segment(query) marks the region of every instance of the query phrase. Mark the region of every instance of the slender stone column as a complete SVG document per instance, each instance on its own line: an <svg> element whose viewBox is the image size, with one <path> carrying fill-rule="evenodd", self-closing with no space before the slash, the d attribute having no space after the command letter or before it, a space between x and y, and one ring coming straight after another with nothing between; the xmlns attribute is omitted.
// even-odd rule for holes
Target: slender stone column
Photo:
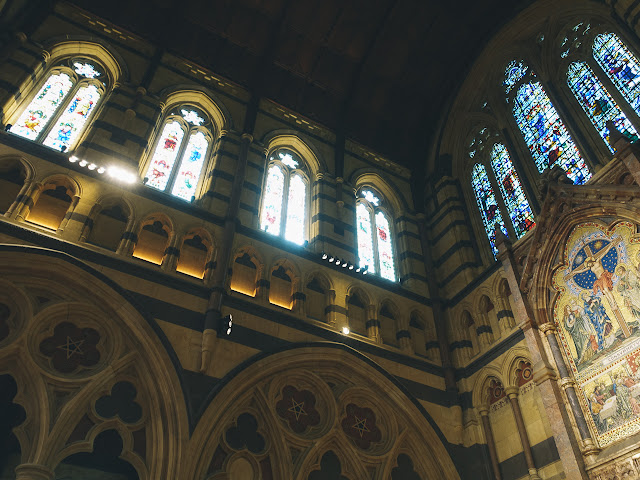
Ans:
<svg viewBox="0 0 640 480"><path fill-rule="evenodd" d="M511 307L508 301L507 297L500 295L496 297L498 309L498 319L501 330L503 334L509 332L515 325L515 321Z"/></svg>
<svg viewBox="0 0 640 480"><path fill-rule="evenodd" d="M337 322L336 301L336 294L335 290L327 290L325 293L325 318L326 322L330 325L335 326Z"/></svg>
<svg viewBox="0 0 640 480"><path fill-rule="evenodd" d="M292 296L292 310L295 314L304 315L305 311L306 296L305 292L295 291Z"/></svg>
<svg viewBox="0 0 640 480"><path fill-rule="evenodd" d="M368 305L366 310L367 314L366 328L368 337L372 339L377 343L382 344L382 338L380 332L380 322L377 317L377 311L374 305Z"/></svg>
<svg viewBox="0 0 640 480"><path fill-rule="evenodd" d="M27 194L30 190L34 182L32 181L25 181L22 187L17 196L4 214L4 216L8 218L12 218L14 213L19 206L21 206L22 199L27 198Z"/></svg>
<svg viewBox="0 0 640 480"><path fill-rule="evenodd" d="M173 272L176 270L177 264L180 254L180 249L178 248L178 244L179 240L178 235L174 232L165 250L164 255L161 266L161 270L168 272Z"/></svg>
<svg viewBox="0 0 640 480"><path fill-rule="evenodd" d="M477 408L481 417L483 430L489 451L493 473L494 473L495 480L502 480L501 476L495 443L488 415L489 411L488 406L482 406Z"/></svg>
<svg viewBox="0 0 640 480"><path fill-rule="evenodd" d="M533 379L538 387L553 434L557 449L563 462L563 466L566 476L573 479L588 478L584 468L584 460L569 417L561 391L556 381L557 376L555 371L549 362L540 333L535 322L535 316L527 298L523 296L519 286L520 276L511 246L511 242L504 236L500 229L496 229L496 245L499 250L498 259L501 263L514 301L514 312L519 328L523 331L526 344L531 356L531 363L533 367Z"/></svg>
<svg viewBox="0 0 640 480"><path fill-rule="evenodd" d="M567 398L568 402L583 444L582 449L583 454L589 462L595 461L595 457L600 450L595 444L592 437L582 410L575 388L575 382L571 377L561 352L559 344L556 335L557 331L555 325L551 323L545 323L539 327L546 337L560 376L560 385L563 389Z"/></svg>
<svg viewBox="0 0 640 480"><path fill-rule="evenodd" d="M518 399L519 388L515 386L505 388L505 392L510 400L511 407L515 418L516 424L523 448L523 450L529 473L530 480L540 480L533 458L530 443Z"/></svg>
<svg viewBox="0 0 640 480"><path fill-rule="evenodd" d="M399 343L399 347L404 351L410 353L414 353L413 349L413 345L411 341L411 334L409 330L405 329L397 330L396 336L396 340L397 339Z"/></svg>
<svg viewBox="0 0 640 480"><path fill-rule="evenodd" d="M54 480L54 472L47 467L42 465L34 464L23 464L18 466L17 466L15 470L16 474L16 480Z"/></svg>
<svg viewBox="0 0 640 480"><path fill-rule="evenodd" d="M481 324L476 328L476 333L480 344L485 347L490 346L494 339L493 336L493 331L489 321L486 313L480 313L479 315Z"/></svg>
<svg viewBox="0 0 640 480"><path fill-rule="evenodd" d="M18 221L24 221L27 217L30 210L33 206L42 192L44 185L38 182L33 182L30 186L24 196L17 199L18 205L15 209L15 219Z"/></svg>
<svg viewBox="0 0 640 480"><path fill-rule="evenodd" d="M57 234L62 234L69 223L71 218L73 215L80 200L80 196L74 195L71 202L70 206L66 213L57 230Z"/></svg>

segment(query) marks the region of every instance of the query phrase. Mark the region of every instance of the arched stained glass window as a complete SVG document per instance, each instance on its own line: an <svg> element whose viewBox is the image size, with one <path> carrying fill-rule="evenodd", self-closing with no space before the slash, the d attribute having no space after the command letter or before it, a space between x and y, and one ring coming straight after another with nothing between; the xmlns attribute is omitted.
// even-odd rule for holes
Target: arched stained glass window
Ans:
<svg viewBox="0 0 640 480"><path fill-rule="evenodd" d="M33 99L24 110L9 131L25 138L40 142L49 147L64 151L70 149L77 141L103 94L105 85L100 80L103 75L100 69L87 60L75 59L58 66L50 72L46 80Z"/></svg>
<svg viewBox="0 0 640 480"><path fill-rule="evenodd" d="M492 188L484 165L477 163L473 166L472 175L472 185L483 222L486 234L489 239L494 256L499 252L495 246L495 224L499 224L501 229L505 235L508 235L493 188Z"/></svg>
<svg viewBox="0 0 640 480"><path fill-rule="evenodd" d="M190 202L196 195L211 142L210 123L206 115L194 107L184 106L172 110L171 114L166 118L145 174L145 185L161 191L170 191L172 195Z"/></svg>
<svg viewBox="0 0 640 480"><path fill-rule="evenodd" d="M504 144L496 143L491 152L491 164L495 176L503 199L518 239L535 226L534 216L508 152Z"/></svg>
<svg viewBox="0 0 640 480"><path fill-rule="evenodd" d="M268 167L261 210L260 228L268 233L283 237L287 240L300 245L304 243L306 238L307 200L308 183L301 167L301 160L291 151L282 149L275 152L269 158L270 163Z"/></svg>
<svg viewBox="0 0 640 480"><path fill-rule="evenodd" d="M618 89L639 115L640 113L640 64L637 59L624 44L617 35L611 33L599 34L594 40L593 47L593 55L595 59Z"/></svg>
<svg viewBox="0 0 640 480"><path fill-rule="evenodd" d="M358 249L359 267L367 267L368 272L375 273L375 256L373 244L371 213L364 203L359 203L356 208L357 226L357 235Z"/></svg>
<svg viewBox="0 0 640 480"><path fill-rule="evenodd" d="M619 130L631 134L637 134L636 130L588 65L584 62L574 62L569 67L567 73L569 85L580 104L612 153L614 153L614 149L609 143L609 131L606 125L607 121L612 120Z"/></svg>
<svg viewBox="0 0 640 480"><path fill-rule="evenodd" d="M533 157L539 173L556 164L563 168L569 178L576 184L582 184L592 176L578 149L542 86L537 80L520 85L517 89L513 102L513 113L527 145Z"/></svg>
<svg viewBox="0 0 640 480"><path fill-rule="evenodd" d="M393 281L395 281L395 271L393 263L393 254L391 233L388 219L382 211L378 211L375 216L377 235L377 241L380 275L383 278Z"/></svg>
<svg viewBox="0 0 640 480"><path fill-rule="evenodd" d="M360 268L366 267L369 274L378 272L381 277L394 282L396 278L392 239L392 232L389 217L382 207L383 201L378 194L369 189L362 189L360 193L356 208L357 239L358 247L358 264Z"/></svg>

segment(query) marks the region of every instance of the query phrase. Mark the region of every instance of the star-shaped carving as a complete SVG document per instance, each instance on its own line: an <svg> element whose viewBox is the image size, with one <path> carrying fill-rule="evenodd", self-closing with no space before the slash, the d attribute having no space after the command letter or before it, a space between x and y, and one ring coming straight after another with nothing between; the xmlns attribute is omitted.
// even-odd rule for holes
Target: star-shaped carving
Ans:
<svg viewBox="0 0 640 480"><path fill-rule="evenodd" d="M365 432L370 432L369 428L367 428L366 423L367 419L365 418L360 419L358 416L355 416L356 423L351 427L353 428L359 432L361 439Z"/></svg>
<svg viewBox="0 0 640 480"><path fill-rule="evenodd" d="M83 339L73 340L70 336L66 336L66 343L58 346L58 348L66 352L66 357L67 359L71 358L74 354L82 355L83 353L80 347L81 347L85 340Z"/></svg>
<svg viewBox="0 0 640 480"><path fill-rule="evenodd" d="M293 412L296 418L296 420L299 420L300 416L303 415L307 415L307 414L304 410L304 401L298 402L293 398L292 399L292 406L287 410Z"/></svg>

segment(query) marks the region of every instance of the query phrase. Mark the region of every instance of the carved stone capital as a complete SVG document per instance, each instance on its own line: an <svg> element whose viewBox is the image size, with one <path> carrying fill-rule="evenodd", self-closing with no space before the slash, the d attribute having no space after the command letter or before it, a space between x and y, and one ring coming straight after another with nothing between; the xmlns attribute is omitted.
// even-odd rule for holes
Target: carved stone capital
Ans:
<svg viewBox="0 0 640 480"><path fill-rule="evenodd" d="M476 407L478 412L481 416L488 416L489 412L489 406L485 405L481 405L481 406Z"/></svg>
<svg viewBox="0 0 640 480"><path fill-rule="evenodd" d="M519 387L515 386L510 386L505 388L505 393L510 399L512 398L516 398L519 394Z"/></svg>
<svg viewBox="0 0 640 480"><path fill-rule="evenodd" d="M566 377L561 379L559 383L562 389L565 390L570 387L575 387L576 384L574 380L568 377Z"/></svg>
<svg viewBox="0 0 640 480"><path fill-rule="evenodd" d="M551 322L549 322L542 324L538 325L538 330L542 332L545 335L550 335L556 333L557 330L555 324Z"/></svg>

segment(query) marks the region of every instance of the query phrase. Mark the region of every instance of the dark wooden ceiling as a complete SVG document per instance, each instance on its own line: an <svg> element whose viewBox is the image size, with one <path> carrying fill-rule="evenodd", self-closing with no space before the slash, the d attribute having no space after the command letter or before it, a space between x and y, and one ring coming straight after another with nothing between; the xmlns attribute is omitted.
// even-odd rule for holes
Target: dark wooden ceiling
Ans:
<svg viewBox="0 0 640 480"><path fill-rule="evenodd" d="M289 108L361 142L403 165L421 170L438 118L446 114L446 107L473 61L493 33L533 0L367 0L139 0L113 0L106 2L91 0L73 0L77 5L154 42Z"/></svg>

